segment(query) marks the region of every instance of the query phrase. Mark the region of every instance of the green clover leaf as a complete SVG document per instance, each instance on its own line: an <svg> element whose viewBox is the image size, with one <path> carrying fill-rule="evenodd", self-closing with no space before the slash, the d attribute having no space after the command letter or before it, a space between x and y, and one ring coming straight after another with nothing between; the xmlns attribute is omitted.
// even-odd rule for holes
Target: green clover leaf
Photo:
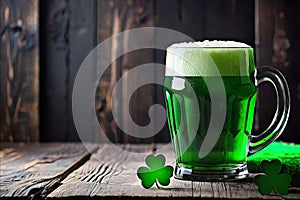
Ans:
<svg viewBox="0 0 300 200"><path fill-rule="evenodd" d="M274 188L274 191L282 195L284 195L288 194L288 187L290 184L292 180L291 176L288 174L279 174L282 167L282 166L281 162L277 159L271 161L263 160L260 165L260 166L262 170L266 175L259 175L255 176L254 181L258 186L258 188L259 192L264 195L269 194Z"/></svg>
<svg viewBox="0 0 300 200"><path fill-rule="evenodd" d="M291 175L287 174L282 174L278 175L276 184L274 186L274 190L278 193L282 195L287 195L288 193L288 187L290 184L292 180Z"/></svg>
<svg viewBox="0 0 300 200"><path fill-rule="evenodd" d="M156 156L150 155L147 156L145 161L148 166L149 167L139 167L137 171L137 175L140 180L141 178L142 184L142 186L147 189L153 186L155 182L158 188L157 180L161 185L165 186L169 185L173 172L173 167L169 166L164 166L165 164L165 157L161 154Z"/></svg>
<svg viewBox="0 0 300 200"><path fill-rule="evenodd" d="M268 176L264 175L259 175L255 176L254 180L257 185L258 185L258 189L260 193L264 195L269 194L272 190L273 189L272 178Z"/></svg>
<svg viewBox="0 0 300 200"><path fill-rule="evenodd" d="M282 166L281 162L277 159L271 161L263 160L260 165L260 166L263 172L268 175L275 175L279 174L280 171Z"/></svg>

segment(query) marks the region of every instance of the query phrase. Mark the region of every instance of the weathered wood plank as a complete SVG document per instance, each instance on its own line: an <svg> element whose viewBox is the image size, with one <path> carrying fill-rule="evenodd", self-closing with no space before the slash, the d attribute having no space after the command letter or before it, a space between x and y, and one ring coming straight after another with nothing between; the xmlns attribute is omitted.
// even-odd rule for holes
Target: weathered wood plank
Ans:
<svg viewBox="0 0 300 200"><path fill-rule="evenodd" d="M70 49L68 61L68 75L67 73L68 79L66 84L67 94L67 112L68 122L67 133L66 131L68 141L78 141L79 139L74 123L73 119L72 110L72 92L75 79L80 66L88 54L96 45L96 28L97 30L96 22L97 18L96 13L96 0L75 0L69 1L70 5L70 20L69 43ZM93 120L93 110L87 113L89 114L84 118L87 120ZM89 127L90 129L85 132L93 132L95 127Z"/></svg>
<svg viewBox="0 0 300 200"><path fill-rule="evenodd" d="M45 66L42 76L48 76L49 80L44 78L42 101L46 107L42 112L42 129L45 134L42 139L57 140L69 140L78 139L73 133L73 128L70 104L70 88L76 71L77 63L83 56L85 52L92 43L87 36L93 39L91 24L96 22L94 29L96 26L97 42L99 43L113 35L128 29L150 26L158 26L180 31L189 35L197 40L221 38L244 41L250 44L254 44L253 31L253 0L247 2L227 0L221 3L215 1L177 0L170 4L164 1L133 1L129 0L125 1L116 0L112 1L99 0L95 2L89 1L83 5L78 1L54 1L42 3L43 14L51 23L41 25L45 31L41 34L45 42L42 62ZM131 99L129 106L121 107L122 99L128 97L127 89L136 83L136 79L128 80L124 85L121 97L111 100L111 94L117 80L132 68L145 63L165 63L165 55L163 51L155 51L148 49L128 53L111 64L100 81L96 96L96 107L99 123L110 140L116 142L139 142L170 141L167 133L167 123L160 133L150 138L135 138L122 132L116 124L112 115L112 102L122 117L124 126L129 126L128 120L131 116L137 125L144 126L150 122L148 114L149 107L155 103L164 104L162 88L152 85L148 85L137 90ZM99 53L106 55L105 60L116 54L116 49L126 49L129 41L134 44L134 39L127 35L125 41L114 41L107 47L107 51ZM145 40L151 42L155 41L154 33L145 33ZM146 75L155 78L164 73L154 71ZM92 18L95 14L92 6L97 5L96 19ZM62 123L59 132L57 126L52 125ZM57 37L57 44L46 46L50 43L54 43ZM78 13L90 20L83 20ZM53 47L59 43L63 48ZM124 110L130 109L130 116ZM98 138L92 134L91 139ZM76 48L84 43L84 47ZM69 123L64 123L66 117ZM99 59L98 63L104 62ZM54 59L60 57L64 59ZM57 136L52 133L57 132Z"/></svg>
<svg viewBox="0 0 300 200"><path fill-rule="evenodd" d="M87 160L89 158L90 154L82 144L76 143L49 143L45 144L26 145L23 147L15 147L17 146L3 148L0 152L1 163L0 174L0 197L27 197L29 196L36 197L46 196L51 191L70 173L81 165L83 161ZM89 151L95 150L96 146L94 145L87 146Z"/></svg>
<svg viewBox="0 0 300 200"><path fill-rule="evenodd" d="M38 23L39 13L38 8L39 0L25 0L21 1L13 0L0 0L0 29L1 33L0 42L0 99L0 140L14 142L38 142L39 138L39 113L38 109L39 105L39 72Z"/></svg>
<svg viewBox="0 0 300 200"><path fill-rule="evenodd" d="M0 175L1 179L0 186L0 193L1 197L46 197L50 199L61 198L118 198L122 197L126 198L149 197L147 198L160 197L189 197L237 199L282 199L280 195L273 193L264 196L259 193L257 187L252 180L255 174L251 174L250 178L235 182L201 182L181 181L171 178L171 184L158 190L155 186L150 189L144 189L136 175L137 168L141 166L146 166L144 160L146 155L154 153L157 154L162 154L166 156L166 164L171 165L175 164L174 156L172 146L160 145L120 145L116 147L110 144L100 145L88 145L89 152L98 147L98 151L91 156L85 150L82 144L70 144L52 143L20 147L3 145L0 152L1 164ZM299 199L299 194L297 188L291 188L289 194L283 197L289 199ZM86 163L82 162L89 159Z"/></svg>
<svg viewBox="0 0 300 200"><path fill-rule="evenodd" d="M263 195L258 192L258 186L253 182L254 174L252 174L248 179L242 180L238 182L193 182L193 196L195 197L206 198L214 198L237 199L280 199L283 198L279 195L275 193L271 193L270 195ZM285 196L285 198L293 198L297 197L292 194L288 195L290 196Z"/></svg>
<svg viewBox="0 0 300 200"><path fill-rule="evenodd" d="M149 145L127 145L123 146L125 150L117 149L110 145L106 145L98 150L98 152L92 156L90 160L81 167L68 176L62 183L63 184L50 194L47 198L78 197L87 196L96 198L99 197L137 197L148 196L171 197L187 197L192 196L191 187L191 182L183 182L173 179L171 180L171 184L165 189L158 189L154 187L147 190L142 187L141 183L136 174L138 167L145 166L145 154L128 152L128 151L143 152L147 154L153 153L153 146ZM170 164L168 158L166 164ZM79 188L75 190L74 188Z"/></svg>
<svg viewBox="0 0 300 200"><path fill-rule="evenodd" d="M41 29L41 80L41 130L41 141L62 141L66 140L66 136L68 121L66 114L68 105L66 100L68 96L66 86L68 75L67 57L68 59L69 57L70 48L69 43L70 7L67 1L56 0L54 1L45 1L41 2L41 18L46 19L41 25L40 29Z"/></svg>
<svg viewBox="0 0 300 200"><path fill-rule="evenodd" d="M184 26L184 22L186 21L186 17L190 15L191 11L185 12L186 6L184 5L187 1L179 0L173 0L171 4L169 2L162 0L156 0L154 4L153 3L154 25L157 27L161 27L166 28L188 34L187 31L189 31L191 27ZM170 142L170 136L167 122L164 126L155 136L155 142ZM163 105L165 108L165 102L163 90L163 87L156 86L154 93L154 102ZM167 51L157 50L154 53L154 58L153 63L160 63L165 64L166 52ZM156 80L160 80L164 78L165 71L160 69L155 69L155 74ZM198 0L198 3L194 5L194 8L201 6L202 2ZM155 43L160 43L161 39L154 36ZM172 38L172 43L179 42L177 38ZM197 26L193 26L193 30L199 27ZM201 23L201 20L197 20L197 22ZM201 19L198 16L197 19ZM201 33L198 29L199 33Z"/></svg>
<svg viewBox="0 0 300 200"><path fill-rule="evenodd" d="M227 0L220 2L217 0L206 0L205 18L206 20L206 37L212 39L217 39L232 40L244 42L254 47L254 41L255 37L254 32L254 0L250 0L246 2L242 0Z"/></svg>
<svg viewBox="0 0 300 200"><path fill-rule="evenodd" d="M248 178L234 182L193 182L192 191L193 189L193 197L202 198L214 198L235 199L282 199L282 196L277 194L273 192L269 195L261 195L258 190L258 186L254 183L253 178L257 175L258 171L255 171L255 173L250 173L250 176ZM167 160L171 160L170 164L174 166L175 164L175 159L172 146L164 144L157 144L156 146L157 150L165 156ZM300 197L299 192L291 187L289 191L289 194L284 196L284 198L289 199L296 199ZM253 160L250 164L253 165ZM253 168L251 166L251 171ZM256 161L257 163L260 161Z"/></svg>
<svg viewBox="0 0 300 200"><path fill-rule="evenodd" d="M300 49L300 39L299 37L300 33L300 29L297 27L300 27L300 16L298 12L300 8L300 2L295 0L291 1L284 1L284 17L286 24L286 37L283 39L288 39L290 42L290 47L287 51L288 53L286 62L289 62L289 70L284 71L286 76L287 76L291 94L293 108L291 108L291 116L289 120L289 124L285 132L282 137L282 140L295 143L300 145L300 137L294 133L300 132L299 120L300 118L300 61L299 57ZM280 45L280 49L284 49L286 45L282 44L284 45ZM281 42L287 40L281 40L279 39L277 43L278 44Z"/></svg>
<svg viewBox="0 0 300 200"><path fill-rule="evenodd" d="M300 113L300 72L299 68L300 62L298 58L300 50L300 40L298 36L300 32L299 28L300 24L300 18L298 12L300 8L300 2L296 0L285 1L275 0L256 0L256 14L255 18L256 22L256 56L257 65L260 66L266 65L275 67L279 69L287 79L289 85L291 97L291 104L292 106L288 125L282 135L279 139L288 142L300 143L300 138L295 133L300 131L299 121ZM262 84L259 88L258 108L259 114L259 120L261 125L260 129L267 128L267 127L273 118L275 111L276 101L273 101L276 97L271 85L267 88L266 84ZM272 98L272 102L268 100Z"/></svg>
<svg viewBox="0 0 300 200"><path fill-rule="evenodd" d="M95 0L78 0L72 1L62 0L56 1L41 1L41 15L44 20L41 24L41 84L41 129L43 133L41 136L41 141L78 141L79 139L73 122L72 109L72 90L76 74L83 60L96 44L96 15ZM86 116L86 120L91 120L92 116ZM92 132L94 127L91 127L87 132Z"/></svg>
<svg viewBox="0 0 300 200"><path fill-rule="evenodd" d="M275 16L276 10L275 3L281 1L266 0L260 1L256 0L255 20L256 20L255 28L256 56L256 63L258 67L267 65L268 66L273 66L275 67L272 61L273 53L273 41L275 29ZM277 102L272 99L276 99L275 92L271 84L261 84L258 88L258 96L256 106L256 113L255 117L256 121L256 127L257 131L261 131L266 128L267 128L274 116L276 103Z"/></svg>
<svg viewBox="0 0 300 200"><path fill-rule="evenodd" d="M242 199L280 199L285 198L292 199L296 199L300 197L296 190L291 189L288 195L283 196L273 193L269 195L261 195L253 181L254 173L249 178L235 182L203 182L181 181L172 178L169 186L163 187L163 189L157 189L155 186L149 189L144 189L141 185L141 183L136 174L138 167L145 166L144 160L146 155L154 153L157 154L163 154L166 158L166 164L174 166L175 162L173 150L171 145L159 144L154 146L148 145L125 145L121 146L124 150L115 148L111 145L107 144L98 149L97 153L93 154L89 161L69 175L66 179L62 181L62 185L47 196L48 199L65 198L108 198L112 199L119 198L137 198L141 197L146 198L163 198L167 197L180 198L191 198L189 197L209 199L207 198ZM134 151L146 152L146 154L134 154L128 151Z"/></svg>
<svg viewBox="0 0 300 200"><path fill-rule="evenodd" d="M138 178L136 174L138 167L146 166L145 161L145 155L135 155L129 154L127 160L120 166L122 170L118 173L115 173L108 181L108 183L101 186L96 187L91 194L91 196L98 197L104 196L111 197L143 197L148 196L163 197L192 197L191 182L185 182L179 181L171 177L171 182L169 186L161 188L165 189L159 189L154 186L153 188L149 189L145 189L141 186L141 182ZM170 165L172 164L168 162L172 159L167 159L166 164Z"/></svg>
<svg viewBox="0 0 300 200"><path fill-rule="evenodd" d="M107 69L99 83L96 97L96 105L98 120L105 133L110 140L114 142L126 143L129 142L154 142L154 137L145 139L131 136L123 132L117 125L113 118L112 113L113 108L118 111L119 115L122 116L120 122L125 127L130 126L129 119L132 118L135 123L141 126L145 126L150 122L148 114L149 107L154 103L154 86L150 85L143 87L138 90L130 97L128 93L128 88L132 87L136 84L138 79L143 79L143 76L153 77L155 81L154 69L152 73L146 74L142 74L138 77L125 81L117 98L111 100L111 96L116 83L125 73L137 66L147 63L152 63L154 59L153 50L148 48L147 50L140 50L128 53L111 63L110 67ZM108 3L105 1L97 1L97 11L98 15L97 26L98 44L111 36L126 30L142 27L154 26L153 1L149 1L143 0L134 2L129 0L124 1L116 0ZM127 34L122 41L112 40L106 51L98 53L105 54L102 58L109 60L117 54L117 50L127 50L129 46L138 46L135 36ZM150 43L153 42L154 34L145 30L145 41ZM122 106L123 99L131 98L130 105L126 105ZM131 134L142 134L137 130L133 130ZM98 60L98 64L104 61ZM130 115L127 113L130 109Z"/></svg>

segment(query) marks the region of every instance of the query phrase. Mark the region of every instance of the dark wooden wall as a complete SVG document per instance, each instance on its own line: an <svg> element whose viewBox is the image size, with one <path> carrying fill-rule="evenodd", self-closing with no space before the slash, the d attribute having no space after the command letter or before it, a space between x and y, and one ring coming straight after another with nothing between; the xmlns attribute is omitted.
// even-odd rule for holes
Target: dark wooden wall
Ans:
<svg viewBox="0 0 300 200"><path fill-rule="evenodd" d="M57 140L61 141L70 140L78 140L77 134L74 128L70 107L71 103L70 94L76 72L83 59L91 49L104 40L115 34L132 28L156 26L168 28L182 32L197 40L210 39L233 39L245 42L254 46L254 1L228 0L223 1L211 0L176 0L171 3L163 0L124 0L126 1L116 0L83 1L75 1L46 1L41 3L41 15L43 20L41 24L41 108L41 117L42 132L41 137L42 141ZM146 139L134 138L122 132L116 125L111 114L111 93L117 80L127 71L141 64L150 63L165 63L165 52L149 49L132 52L125 55L112 64L99 83L99 87L96 97L96 108L98 112L98 120L101 126L111 140L117 142L151 142L158 141L162 142L169 141L169 136L167 125L154 137ZM155 103L164 104L162 86L147 85L135 92L131 99L130 113L134 121L140 125L146 125L149 121L148 113L149 107ZM151 40L154 36L150 33L145 33L145 39ZM122 44L115 44L121 48L127 48ZM86 33L77 37L77 33ZM154 72L149 76L156 76ZM107 52L112 51L108 47Z"/></svg>
<svg viewBox="0 0 300 200"><path fill-rule="evenodd" d="M0 42L0 125L0 141L9 141L14 142L18 141L25 142L35 142L39 140L39 116L38 107L39 73L38 34L38 0L0 0L0 29L1 33Z"/></svg>
<svg viewBox="0 0 300 200"><path fill-rule="evenodd" d="M73 85L77 71L83 60L96 44L96 32L97 28L96 23L96 1L92 0L56 0L52 1L42 1L40 7L40 22L41 44L40 52L41 60L40 64L41 72L41 97L40 101L41 105L41 141L72 141L79 140L73 121L72 112L72 91Z"/></svg>
<svg viewBox="0 0 300 200"><path fill-rule="evenodd" d="M160 0L54 0L52 1L41 1L39 7L39 24L40 46L39 54L32 54L40 56L40 137L41 141L79 141L73 120L71 106L72 88L77 71L85 56L99 43L117 33L133 28L154 26L167 28L179 31L188 35L196 40L215 39L238 40L249 44L256 49L256 58L257 66L266 65L273 65L280 69L288 79L291 88L292 102L291 119L281 140L300 142L296 134L300 131L296 121L300 119L300 100L299 72L297 56L299 52L299 43L297 26L300 20L296 11L300 6L297 0L284 1L276 0L252 0L248 1L238 0L173 0L172 2ZM112 90L116 82L124 73L138 65L150 62L159 63L165 63L165 52L158 50L148 49L132 52L124 55L112 64L100 81L96 96L96 108L98 116L98 122L112 141L117 142L140 142L169 141L169 135L167 126L154 137L146 139L139 139L131 137L120 130L116 125L112 117L110 101ZM132 95L130 110L132 118L140 125L149 124L148 109L154 102L164 104L163 95L161 86L146 85L141 88ZM273 115L275 105L270 102L274 99L273 89L268 85L262 85L259 89L259 101L257 105L257 111L255 129L259 131L268 125ZM5 67L7 64L5 52L1 48L1 99L4 103L0 103L1 112L5 109L6 101L6 82L2 77L8 77ZM8 140L8 135L13 133L12 129L6 122L4 117L1 115L1 139ZM4 27L3 16L4 4L13 0L1 0L1 28ZM37 135L38 127L36 117L34 129L27 129L28 134ZM23 68L39 70L35 64ZM150 33L145 35L146 40L154 36ZM33 15L30 9L26 7L28 15ZM30 93L35 99L38 93ZM17 131L17 138L23 131ZM112 53L108 47L108 57ZM158 76L154 72L148 76ZM5 40L1 38L1 47ZM36 2L22 0L22 2ZM38 85L34 85L35 91ZM4 129L9 131L3 133Z"/></svg>
<svg viewBox="0 0 300 200"><path fill-rule="evenodd" d="M274 66L280 70L287 79L290 88L291 98L291 109L290 118L286 129L279 139L291 142L300 143L300 139L299 135L300 129L299 123L300 119L300 61L300 40L298 36L300 35L300 17L299 13L300 5L300 1L294 0L285 1L277 0L256 0L256 45L257 65L260 66L266 65L270 66ZM257 129L261 130L267 127L274 115L275 109L275 100L276 98L274 90L270 84L264 84L259 89L259 101L257 105L258 116L257 119L259 126Z"/></svg>

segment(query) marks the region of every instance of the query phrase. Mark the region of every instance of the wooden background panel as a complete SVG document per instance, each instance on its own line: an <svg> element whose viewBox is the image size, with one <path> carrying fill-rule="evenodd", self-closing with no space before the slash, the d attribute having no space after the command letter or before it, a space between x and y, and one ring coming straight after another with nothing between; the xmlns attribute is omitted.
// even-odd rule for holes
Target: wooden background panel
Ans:
<svg viewBox="0 0 300 200"><path fill-rule="evenodd" d="M298 12L300 6L300 2L296 0L286 1L274 0L256 0L256 54L257 58L256 60L257 66L262 66L264 65L273 66L280 70L286 78L290 87L291 99L291 107L290 118L286 129L279 139L290 142L300 143L300 139L297 135L300 130L299 124L300 114L300 72L299 68L300 62L298 58L300 54L300 40L298 36L300 32L298 28L300 25L300 18ZM276 102L273 100L276 99L275 92L272 85L262 84L259 88L259 97L257 107L259 123L260 127L257 127L261 130L267 128L274 115Z"/></svg>
<svg viewBox="0 0 300 200"><path fill-rule="evenodd" d="M71 106L72 106L72 94L73 84L78 70L83 60L95 45L96 31L96 9L94 0L88 0L62 1L59 0L55 1L45 1L41 2L41 19L44 20L40 23L41 35L41 123L41 141L78 141L79 139L74 125ZM91 121L91 117L86 119Z"/></svg>
<svg viewBox="0 0 300 200"><path fill-rule="evenodd" d="M39 104L39 75L38 32L39 34L38 25L38 0L25 0L21 1L13 0L0 0L0 28L1 32L0 65L0 132L0 141L8 141L37 142L39 139L39 114L38 110Z"/></svg>
<svg viewBox="0 0 300 200"><path fill-rule="evenodd" d="M122 92L118 95L123 97L121 98L111 99L111 95L115 85L121 76L136 66L154 61L153 54L153 50L142 50L129 53L124 55L111 64L101 80L100 80L98 89L99 93L96 100L96 108L100 125L110 140L114 142L153 142L155 138L144 139L134 138L120 130L112 116L112 105L122 117L121 123L125 126L129 124L128 119L132 117L138 125L145 125L149 123L148 110L153 101L154 87L150 86L145 87L134 94L129 105L122 106L123 99L128 97L127 88L132 86L136 83L137 79L143 79L142 75L132 80L129 80L122 85ZM154 25L153 6L153 1L133 1L129 0L125 1L115 0L117 1L98 1L98 21L97 27L98 43L99 43L113 35L131 29L141 27L148 27ZM111 46L107 47L107 59L116 54L116 49L121 49L125 51L128 47L128 41L130 41L132 46L135 41L130 35L125 35L128 37L121 41L113 40ZM153 34L149 32L145 32L145 40L151 43L153 40ZM131 117L125 115L125 109L130 110ZM154 78L154 72L151 74L146 75ZM114 105L110 104L112 100ZM101 59L97 62L101 63Z"/></svg>
<svg viewBox="0 0 300 200"><path fill-rule="evenodd" d="M97 28L96 23L97 19L96 12L96 0L72 0L70 6L71 17L70 20L70 25L69 42L70 46L69 69L69 76L67 84L68 93L67 106L68 125L67 136L67 140L71 141L78 140L78 137L74 123L72 113L72 94L73 86L77 72L79 68L83 61L91 50L96 46L96 30ZM94 127L90 127L87 131L94 132ZM92 115L88 115L86 120L92 120Z"/></svg>
<svg viewBox="0 0 300 200"><path fill-rule="evenodd" d="M276 65L288 78L291 88L293 107L291 111L291 120L288 124L288 128L282 139L289 141L298 141L293 132L297 132L297 121L299 117L299 85L297 53L299 52L296 26L292 25L298 23L296 9L300 5L295 1L286 2L265 0L254 3L254 0L249 1L233 0L220 1L212 0L177 0L170 4L164 0L148 1L133 1L107 0L91 1L84 4L80 1L48 1L41 4L41 14L46 23L41 22L42 49L41 54L42 86L41 104L43 141L52 140L79 140L74 125L71 110L71 89L79 64L91 48L114 34L133 28L148 26L164 27L183 32L197 40L212 39L232 39L245 42L256 48L256 55L257 65ZM165 63L165 51L144 50L130 53L121 57L110 66L100 81L96 96L96 109L98 113L98 119L102 127L110 139L115 142L138 142L169 141L167 125L153 138L145 139L133 138L121 131L114 122L111 111L111 94L117 80L125 73L137 65L149 62ZM133 97L130 105L131 117L140 125L149 124L148 109L154 102L164 105L162 87L148 86L140 89ZM260 100L257 105L257 111L255 129L263 129L269 122L273 116L274 104L270 103L265 103L269 97L275 97L271 87L261 85ZM126 44L113 43L116 48L126 48ZM114 51L109 47L106 53L109 59ZM126 88L134 82L125 85L122 93L126 96ZM151 32L144 35L151 42ZM155 72L151 76L157 77L162 75ZM123 108L118 107L119 113L123 115ZM115 103L121 103L123 99L115 99ZM130 116L124 116L124 125L126 121ZM256 39L253 38L256 32ZM287 49L282 51L282 47Z"/></svg>
<svg viewBox="0 0 300 200"><path fill-rule="evenodd" d="M292 105L290 121L286 131L282 137L283 140L289 141L297 143L300 143L300 138L299 136L300 128L299 124L300 114L300 61L299 57L300 53L300 39L299 37L300 33L300 29L297 27L300 27L300 16L298 12L300 5L299 1L294 0L292 1L284 1L284 17L286 24L286 37L290 42L290 48L287 50L288 54L287 56L289 65L289 74L286 73L285 75L288 76L288 80L292 97Z"/></svg>
<svg viewBox="0 0 300 200"><path fill-rule="evenodd" d="M251 0L246 2L242 0L227 0L220 2L217 0L207 0L205 12L206 12L206 37L212 39L217 39L232 40L244 42L253 47L254 47L254 0Z"/></svg>
<svg viewBox="0 0 300 200"><path fill-rule="evenodd" d="M171 5L164 1L138 1L102 0L96 2L90 1L83 6L79 1L54 1L44 2L41 6L43 18L48 22L41 25L42 49L41 53L42 61L42 88L41 103L42 105L42 141L57 140L78 140L72 121L71 104L71 90L74 78L82 58L86 55L93 45L93 38L97 37L97 44L113 35L132 28L155 26L168 28L180 31L198 40L221 38L234 39L254 44L253 34L254 30L253 24L254 12L253 1L249 1L245 4L240 1L225 1L214 6L215 2L208 1L182 0L174 1ZM146 63L165 63L165 52L148 49L128 53L112 63L100 81L96 96L96 108L100 125L110 140L114 142L165 142L169 140L167 125L154 137L146 139L134 138L120 130L114 121L112 115L111 95L116 82L122 75L138 65ZM150 85L138 89L131 98L130 106L120 107L121 99L114 99L113 101L122 117L124 125L128 124L127 118L131 117L139 125L147 125L149 121L148 111L150 106L157 102L164 105L163 88ZM122 44L114 40L106 53L108 60L114 53L114 49L127 49L126 40ZM135 83L135 80L129 80L122 89L122 99L127 95L126 89ZM156 37L151 33L145 33L145 38L150 42ZM163 75L154 71L148 75L155 79ZM125 116L124 109L130 109L131 116ZM95 5L97 6L96 11L91 8ZM87 33L82 36L78 33ZM93 23L98 25L91 27ZM95 11L98 16L95 18Z"/></svg>
<svg viewBox="0 0 300 200"><path fill-rule="evenodd" d="M55 140L59 141L66 140L67 128L67 92L66 94L67 88L66 87L68 67L66 63L68 54L70 50L68 36L70 15L69 6L66 1L56 0L58 1L43 1L40 6L41 12L41 19L45 20L40 24L41 36L41 48L40 52L41 56L41 133L41 140Z"/></svg>
<svg viewBox="0 0 300 200"><path fill-rule="evenodd" d="M0 72L1 79L0 114L0 136L2 141L38 141L38 129L39 114L38 109L39 70L38 63L38 6L40 6L40 22L41 48L39 52L41 59L41 90L40 101L42 141L70 141L79 140L74 125L71 110L71 92L75 76L80 64L89 51L98 43L116 33L133 28L148 26L158 26L180 31L198 40L219 38L240 40L254 46L254 21L256 25L256 57L257 65L273 65L280 69L288 79L292 96L291 118L286 131L280 139L287 141L299 142L299 138L294 135L300 130L296 123L299 118L300 93L299 62L297 58L299 51L298 26L299 22L297 10L300 6L296 0L286 2L265 0L256 2L254 19L254 1L228 0L222 2L202 0L179 0L169 4L162 0L148 1L91 0L87 1L46 1L38 5L38 1L27 1L1 0L1 48L1 65ZM114 122L111 114L110 95L116 81L126 72L137 65L148 62L165 63L165 52L161 51L146 50L133 52L122 57L112 64L99 84L96 105L100 122L112 141L119 142L142 142L169 141L167 126L154 138L144 139L135 139L123 133ZM148 109L153 103L160 103L164 105L162 87L147 86L136 92L132 99L130 108L132 117L138 124L143 125L149 124ZM272 86L262 85L260 89L257 111L255 128L260 130L267 126L273 116L275 102L271 103L268 99L275 97ZM126 44L117 44L121 48L126 48ZM151 41L151 32L146 37ZM126 85L122 91L126 96ZM154 72L151 76L161 76ZM109 49L108 56L114 52ZM121 115L125 107L119 110ZM135 106L142 101L141 105Z"/></svg>

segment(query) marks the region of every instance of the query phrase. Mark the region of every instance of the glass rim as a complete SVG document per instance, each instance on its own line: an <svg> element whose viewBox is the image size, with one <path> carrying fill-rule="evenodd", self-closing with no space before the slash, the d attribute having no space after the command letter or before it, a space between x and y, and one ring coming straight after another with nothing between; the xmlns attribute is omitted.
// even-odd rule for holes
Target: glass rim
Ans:
<svg viewBox="0 0 300 200"><path fill-rule="evenodd" d="M199 47L201 46L197 47L193 46L195 47L174 47L170 46L168 47L167 48L167 49L172 48L176 48L174 49L179 48L177 49L182 48L182 49L189 48L197 48L201 49L199 48L208 49L253 49L253 47Z"/></svg>

